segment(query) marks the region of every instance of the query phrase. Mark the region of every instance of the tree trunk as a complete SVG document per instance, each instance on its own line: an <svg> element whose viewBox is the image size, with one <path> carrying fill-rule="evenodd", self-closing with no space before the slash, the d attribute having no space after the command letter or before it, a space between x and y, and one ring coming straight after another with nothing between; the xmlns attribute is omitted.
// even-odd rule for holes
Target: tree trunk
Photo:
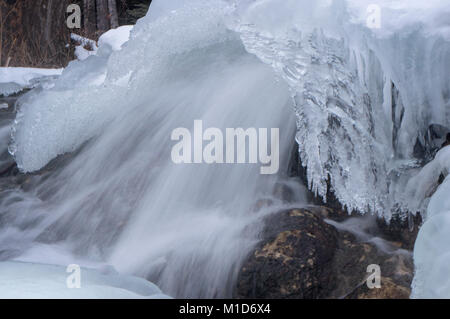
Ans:
<svg viewBox="0 0 450 319"><path fill-rule="evenodd" d="M129 5L133 8L144 1L148 7L149 0L130 0L118 2L117 0L0 0L0 66L4 66L9 58L11 66L58 67L65 66L73 57L73 47L66 46L71 43L70 33L74 32L92 39L96 40L98 35L108 30L119 26L118 19L119 13L123 15L124 5ZM68 4L77 3L82 9L83 29L69 29L66 24ZM144 11L139 17L145 14ZM117 4L121 5L118 9Z"/></svg>
<svg viewBox="0 0 450 319"><path fill-rule="evenodd" d="M108 30L109 30L110 26L109 19L108 0L96 0L97 16L97 31L99 31L99 33L102 33Z"/></svg>
<svg viewBox="0 0 450 319"><path fill-rule="evenodd" d="M53 51L55 48L51 40L52 19L52 14L53 0L48 0L46 6L46 17L44 21L44 25L43 27L45 31L44 32L44 39L45 41Z"/></svg>
<svg viewBox="0 0 450 319"><path fill-rule="evenodd" d="M95 0L83 0L83 24L85 35L90 38L95 36L96 29L96 11Z"/></svg>
<svg viewBox="0 0 450 319"><path fill-rule="evenodd" d="M0 64L5 65L9 57L11 66L60 66L65 65L72 56L70 48L66 47L66 44L70 43L70 34L71 30L66 27L66 12L67 6L73 1L65 0L10 0L8 1L0 0L2 27L1 45L2 49Z"/></svg>
<svg viewBox="0 0 450 319"><path fill-rule="evenodd" d="M108 5L110 20L110 27L112 28L116 28L119 26L118 17L116 0L108 0Z"/></svg>

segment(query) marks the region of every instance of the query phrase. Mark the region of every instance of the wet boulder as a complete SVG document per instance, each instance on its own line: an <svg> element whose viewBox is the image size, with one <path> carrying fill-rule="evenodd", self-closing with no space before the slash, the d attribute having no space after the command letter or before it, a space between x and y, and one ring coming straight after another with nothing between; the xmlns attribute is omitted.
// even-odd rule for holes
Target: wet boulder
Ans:
<svg viewBox="0 0 450 319"><path fill-rule="evenodd" d="M337 243L337 247L332 264L332 271L336 276L337 279L334 290L331 291L327 298L340 299L408 299L411 292L411 285L414 269L412 257L412 252L401 249L399 243L384 242L374 240L370 242L362 242L352 233L345 231L341 231ZM373 275L372 269L367 267L373 265L378 266L380 271L380 287L369 287L368 282L372 282L371 275ZM398 244L398 250L391 249L389 252L380 248L381 243L391 246L393 249Z"/></svg>
<svg viewBox="0 0 450 319"><path fill-rule="evenodd" d="M391 241L381 237L382 233L375 222L364 239L341 226L340 222L330 220L335 218L339 221L342 216L329 208L315 206L272 214L265 219L265 226L261 234L261 241L248 256L239 273L235 294L236 298L293 298L306 299L327 298L348 299L373 298L409 298L414 269L411 251L401 247L408 247L401 242ZM368 270L369 265L378 265L380 270L381 286L377 288L369 288L368 279L371 274Z"/></svg>
<svg viewBox="0 0 450 319"><path fill-rule="evenodd" d="M262 240L246 261L242 268L239 276L236 297L243 298L318 298L326 297L335 280L331 271L331 265L336 246L336 241L338 234L335 228L324 222L320 214L304 209L296 209L268 216L265 222L266 226L262 234Z"/></svg>

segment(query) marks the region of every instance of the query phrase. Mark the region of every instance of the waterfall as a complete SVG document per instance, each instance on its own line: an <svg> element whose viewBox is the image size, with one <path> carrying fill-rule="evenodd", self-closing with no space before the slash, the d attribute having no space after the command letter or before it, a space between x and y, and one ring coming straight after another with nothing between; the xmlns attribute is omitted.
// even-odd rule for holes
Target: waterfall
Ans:
<svg viewBox="0 0 450 319"><path fill-rule="evenodd" d="M138 275L155 282L166 294L179 297L230 297L241 261L257 241L262 216L282 209L284 203L273 195L275 185L286 180L285 174L295 132L292 104L287 86L276 78L272 69L245 50L238 36L220 23L226 7L200 4L197 9L183 8L165 18L146 17L135 26L130 40L120 52L101 45L96 56L69 65L53 88L39 92L32 92L23 98L13 131L14 144L10 147L22 171L36 171L58 154L80 149L69 161L50 172L40 173L30 176L33 186L29 191L12 190L2 202L0 215L8 215L8 223L3 223L0 251L9 249L16 259L46 262L38 257L52 255L48 250L67 251L76 259L113 265L118 271ZM258 164L175 164L171 159L172 133L175 128L193 128L195 120L202 120L203 126L218 128L225 132L226 128L279 128L280 166L285 169L276 175L262 175ZM299 205L304 204L302 187L298 182L296 190ZM270 207L259 207L258 200L272 200Z"/></svg>
<svg viewBox="0 0 450 319"><path fill-rule="evenodd" d="M9 148L22 172L28 173L25 187L4 190L0 199L0 254L4 259L35 260L52 257L56 264L61 254L83 262L111 264L121 272L138 275L154 282L167 294L178 297L225 297L231 295L240 264L257 241L264 216L288 206L273 193L280 182L295 188L297 206L306 204L304 187L287 179L285 171L293 141L298 142L302 164L306 166L309 188L324 198L331 187L340 202L350 210L374 213L389 220L393 214L425 213L427 201L417 202L405 188L427 159L416 157L415 145L425 145L423 137L432 123L450 127L449 28L445 18L450 9L449 1L429 0L398 1L379 0L374 8L370 0L264 0L158 1L154 0L147 16L137 22L127 42L118 50L104 42L87 60L71 62L58 80L30 92L20 99ZM176 164L171 160L172 134L176 128L186 128L192 132L197 119L207 128L279 128L280 170L276 175L260 175L260 166L252 164ZM380 13L380 21L366 19L369 7Z"/></svg>

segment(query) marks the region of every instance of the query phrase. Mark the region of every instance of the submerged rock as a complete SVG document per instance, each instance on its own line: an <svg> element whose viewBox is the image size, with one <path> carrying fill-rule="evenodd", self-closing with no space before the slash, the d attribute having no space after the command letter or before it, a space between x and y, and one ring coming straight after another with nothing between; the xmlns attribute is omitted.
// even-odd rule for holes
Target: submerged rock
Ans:
<svg viewBox="0 0 450 319"><path fill-rule="evenodd" d="M266 226L262 235L262 240L243 266L239 276L236 297L243 298L322 298L327 296L329 287L335 282L331 269L331 264L336 247L336 241L338 233L334 227L325 223L319 215L307 210L296 209L269 216L266 221Z"/></svg>
<svg viewBox="0 0 450 319"><path fill-rule="evenodd" d="M329 298L362 299L372 298L383 299L402 299L409 298L411 291L410 287L413 277L413 265L412 256L410 252L402 250L390 253L382 250L373 242L360 242L354 235L349 232L344 231L339 234L337 247L333 261L333 272L336 276L337 281L334 290L330 291ZM380 284L380 288L374 288L370 289L367 284L367 281L372 272L368 272L368 265L375 265L379 266L381 278Z"/></svg>
<svg viewBox="0 0 450 319"><path fill-rule="evenodd" d="M370 234L371 240L363 240L358 236L342 228L338 229L329 222L329 218L341 219L341 215L328 208L322 207L309 207L305 209L296 209L282 212L268 216L265 221L265 227L261 235L261 240L244 263L239 274L235 295L239 298L302 298L306 299L327 298L408 298L411 291L410 287L413 276L413 264L411 252L403 249L401 242L390 242ZM381 288L368 289L367 278L372 274L367 272L367 267L374 264L380 266L381 274Z"/></svg>
<svg viewBox="0 0 450 319"><path fill-rule="evenodd" d="M378 219L377 224L379 228L383 234L388 240L393 241L400 243L402 248L409 250L413 250L416 239L422 223L422 218L419 213L415 215L409 214L409 218L403 219L397 215L393 216L388 224L384 219Z"/></svg>

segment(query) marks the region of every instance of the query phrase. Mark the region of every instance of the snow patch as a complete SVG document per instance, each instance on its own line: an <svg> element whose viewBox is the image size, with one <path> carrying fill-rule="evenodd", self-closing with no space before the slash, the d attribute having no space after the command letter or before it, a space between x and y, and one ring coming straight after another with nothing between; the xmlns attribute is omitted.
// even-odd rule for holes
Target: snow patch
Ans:
<svg viewBox="0 0 450 319"><path fill-rule="evenodd" d="M127 42L129 39L131 30L132 30L134 26L130 25L125 25L127 26L122 26L115 29L112 29L108 31L101 35L98 42L99 46L108 45L114 50L112 51L118 51L122 48L123 44Z"/></svg>
<svg viewBox="0 0 450 319"><path fill-rule="evenodd" d="M436 183L436 179L441 173L446 177L443 183L439 186L432 196L428 205L424 223L419 232L414 249L415 274L413 285L412 297L417 298L450 298L450 255L449 239L450 221L450 147L447 146L436 154L436 159L423 168L415 180L420 191L432 189Z"/></svg>
<svg viewBox="0 0 450 319"><path fill-rule="evenodd" d="M135 299L162 299L171 298L162 293L158 287L144 279L132 276L118 274L111 267L99 270L84 268L80 268L80 288L68 288L66 283L67 279L71 274L66 271L66 267L54 265L48 265L32 263L14 262L0 262L0 298L5 299L77 299L126 299L130 298Z"/></svg>
<svg viewBox="0 0 450 319"><path fill-rule="evenodd" d="M27 88L32 88L36 86L41 82L47 79L53 78L60 75L64 69L51 69L35 68L13 67L0 67L0 95L6 96L17 93Z"/></svg>
<svg viewBox="0 0 450 319"><path fill-rule="evenodd" d="M79 43L79 45L75 47L75 55L79 61L82 61L93 55L97 55L97 52L101 46L105 50L109 50L104 48L106 47L114 51L118 51L122 49L123 44L129 41L130 33L134 26L130 25L125 25L108 31L101 35L98 41L98 45L94 40L72 33L71 35L71 39Z"/></svg>

